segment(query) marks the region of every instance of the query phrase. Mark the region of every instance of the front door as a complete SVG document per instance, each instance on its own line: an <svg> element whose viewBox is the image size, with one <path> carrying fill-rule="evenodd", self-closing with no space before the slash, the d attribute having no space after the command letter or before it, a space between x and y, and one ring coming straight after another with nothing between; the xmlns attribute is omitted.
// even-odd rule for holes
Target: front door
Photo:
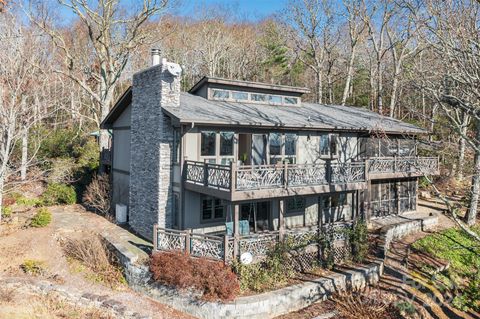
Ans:
<svg viewBox="0 0 480 319"><path fill-rule="evenodd" d="M266 157L267 140L267 136L264 134L253 134L252 137L252 164L255 165L260 165L267 164Z"/></svg>

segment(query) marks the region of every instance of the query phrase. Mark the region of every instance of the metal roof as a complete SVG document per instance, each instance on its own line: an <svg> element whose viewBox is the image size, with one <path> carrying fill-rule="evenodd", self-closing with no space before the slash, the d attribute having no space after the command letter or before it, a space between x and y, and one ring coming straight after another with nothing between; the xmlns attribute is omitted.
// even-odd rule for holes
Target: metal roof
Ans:
<svg viewBox="0 0 480 319"><path fill-rule="evenodd" d="M259 104L210 100L182 91L180 99L180 107L163 107L164 112L180 123L188 123L218 125L226 125L287 128L296 129L308 129L354 131L377 131L386 133L405 134L417 134L429 132L416 126L357 107L308 103L302 102L301 106L278 106Z"/></svg>

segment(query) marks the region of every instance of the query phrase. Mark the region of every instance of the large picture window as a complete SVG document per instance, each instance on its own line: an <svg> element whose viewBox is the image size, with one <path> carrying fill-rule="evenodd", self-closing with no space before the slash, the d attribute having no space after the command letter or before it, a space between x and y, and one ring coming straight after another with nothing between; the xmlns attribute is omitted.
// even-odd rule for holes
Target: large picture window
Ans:
<svg viewBox="0 0 480 319"><path fill-rule="evenodd" d="M269 133L269 146L270 164L275 164L285 160L288 160L289 163L296 163L296 154L297 138L297 134L292 133L288 133L283 135L280 133Z"/></svg>
<svg viewBox="0 0 480 319"><path fill-rule="evenodd" d="M234 154L234 132L220 132L220 156L233 156Z"/></svg>
<svg viewBox="0 0 480 319"><path fill-rule="evenodd" d="M215 156L216 150L216 132L210 131L204 131L202 132L201 133L201 156Z"/></svg>
<svg viewBox="0 0 480 319"><path fill-rule="evenodd" d="M211 221L221 220L225 218L225 210L226 208L221 199L216 198L208 196L202 196L202 209L201 211L202 221L206 222Z"/></svg>

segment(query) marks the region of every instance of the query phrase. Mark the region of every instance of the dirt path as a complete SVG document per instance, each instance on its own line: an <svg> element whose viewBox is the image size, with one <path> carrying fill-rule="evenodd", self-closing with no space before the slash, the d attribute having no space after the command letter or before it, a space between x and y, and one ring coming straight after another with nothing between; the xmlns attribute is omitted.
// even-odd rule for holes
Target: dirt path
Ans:
<svg viewBox="0 0 480 319"><path fill-rule="evenodd" d="M173 318L183 319L192 317L181 313L169 307L154 301L133 291L126 286L119 290L114 290L86 278L82 272L72 270L67 260L63 254L58 239L65 236L69 236L82 231L90 231L99 233L111 230L114 225L100 216L86 212L81 206L73 205L72 206L56 207L50 208L53 216L52 224L44 228L31 228L19 229L11 233L0 237L0 281L19 282L26 281L32 286L38 281L47 281L61 290L72 291L74 296L96 296L115 304L117 308L128 310L129 313L137 313L139 318L150 318L154 319ZM41 261L47 271L43 275L35 277L25 274L19 266L29 259Z"/></svg>

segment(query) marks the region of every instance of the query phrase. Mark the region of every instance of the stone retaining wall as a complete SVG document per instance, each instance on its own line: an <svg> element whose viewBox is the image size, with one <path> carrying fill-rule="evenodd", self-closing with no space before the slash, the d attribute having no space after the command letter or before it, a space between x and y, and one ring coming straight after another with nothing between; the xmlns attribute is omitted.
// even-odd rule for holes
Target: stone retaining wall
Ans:
<svg viewBox="0 0 480 319"><path fill-rule="evenodd" d="M431 230L435 228L438 223L438 216L431 216L426 218L407 221L393 225L384 226L381 230L382 236L385 240L384 247L383 246L385 253L390 247L390 245L393 240L402 238L410 234L423 231Z"/></svg>
<svg viewBox="0 0 480 319"><path fill-rule="evenodd" d="M179 293L177 290L154 283L147 266L138 264L131 255L121 253L128 251L118 243L115 243L116 252L124 269L126 280L132 288L176 309L190 314L199 318L243 318L262 319L273 318L277 316L301 309L317 301L324 300L334 292L362 288L369 284L376 284L383 272L383 261L376 261L366 265L353 268L342 268L337 272L325 277L290 286L270 292L237 298L235 301L226 303L198 301L193 294L185 293Z"/></svg>

